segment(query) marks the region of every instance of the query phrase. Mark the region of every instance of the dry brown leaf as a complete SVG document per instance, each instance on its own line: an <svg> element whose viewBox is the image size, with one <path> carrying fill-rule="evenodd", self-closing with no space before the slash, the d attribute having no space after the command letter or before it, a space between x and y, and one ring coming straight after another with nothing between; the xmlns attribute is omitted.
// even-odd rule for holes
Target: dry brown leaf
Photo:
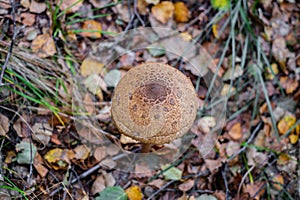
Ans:
<svg viewBox="0 0 300 200"><path fill-rule="evenodd" d="M23 13L20 15L20 19L21 23L27 26L32 26L35 22L35 14L27 13Z"/></svg>
<svg viewBox="0 0 300 200"><path fill-rule="evenodd" d="M155 188L160 188L164 185L166 181L161 179L156 179L154 180L149 183L148 184L148 185L153 186L157 187Z"/></svg>
<svg viewBox="0 0 300 200"><path fill-rule="evenodd" d="M289 78L286 76L280 78L280 82L281 86L285 89L287 94L291 94L292 93L297 89L299 85L297 80L295 79Z"/></svg>
<svg viewBox="0 0 300 200"><path fill-rule="evenodd" d="M30 6L30 0L21 0L20 3L24 8L29 8Z"/></svg>
<svg viewBox="0 0 300 200"><path fill-rule="evenodd" d="M277 174L273 176L272 179L273 183L273 187L275 187L275 189L280 190L282 190L284 185L284 179L282 175L281 174Z"/></svg>
<svg viewBox="0 0 300 200"><path fill-rule="evenodd" d="M94 156L96 160L100 162L101 161L107 156L106 149L106 147L97 147L94 153Z"/></svg>
<svg viewBox="0 0 300 200"><path fill-rule="evenodd" d="M101 23L94 20L88 20L86 21L85 21L83 25L82 30L86 31L85 32L81 32L80 35L84 37L89 37L93 39L96 39L101 38L101 34L102 28Z"/></svg>
<svg viewBox="0 0 300 200"><path fill-rule="evenodd" d="M146 15L147 14L147 10L148 2L147 4L146 0L138 0L137 3L137 8L140 14L142 15Z"/></svg>
<svg viewBox="0 0 300 200"><path fill-rule="evenodd" d="M86 57L88 58L85 58L80 67L81 76L86 77L92 74L100 74L103 70L104 64L98 61L97 60L90 57Z"/></svg>
<svg viewBox="0 0 300 200"><path fill-rule="evenodd" d="M103 175L105 179L105 184L107 187L112 186L114 186L116 182L116 181L113 175L111 174L113 173L109 173L103 172Z"/></svg>
<svg viewBox="0 0 300 200"><path fill-rule="evenodd" d="M143 195L140 188L138 186L134 185L135 186L131 186L127 189L125 191L127 195L129 200L142 200L143 196Z"/></svg>
<svg viewBox="0 0 300 200"><path fill-rule="evenodd" d="M34 53L37 53L38 56L42 58L48 57L49 56L53 56L56 52L55 44L53 39L52 38L50 34L46 33L47 34L38 35L33 41L31 45L31 48Z"/></svg>
<svg viewBox="0 0 300 200"><path fill-rule="evenodd" d="M178 187L181 191L186 192L188 191L194 186L195 182L193 179L188 179L188 180L178 186Z"/></svg>
<svg viewBox="0 0 300 200"><path fill-rule="evenodd" d="M286 61L290 54L290 53L286 46L286 42L284 38L282 37L278 37L273 40L272 51L273 55L279 64L279 65L283 71L284 69L285 73L287 73L286 66Z"/></svg>
<svg viewBox="0 0 300 200"><path fill-rule="evenodd" d="M32 0L30 4L30 9L29 7L30 12L39 14L45 11L46 9L46 3L44 2L37 2L36 0Z"/></svg>
<svg viewBox="0 0 300 200"><path fill-rule="evenodd" d="M94 182L91 189L91 193L94 195L104 190L106 186L105 185L105 180L103 176L104 175L99 175Z"/></svg>
<svg viewBox="0 0 300 200"><path fill-rule="evenodd" d="M101 135L98 135L100 134L96 132L89 128L84 128L77 130L79 136L83 139L93 144L101 144L103 139Z"/></svg>
<svg viewBox="0 0 300 200"><path fill-rule="evenodd" d="M90 115L94 114L95 110L94 101L93 103L92 98L90 94L88 93L86 93L83 100L84 102L84 107L85 109L88 113Z"/></svg>
<svg viewBox="0 0 300 200"><path fill-rule="evenodd" d="M176 2L174 5L174 17L176 22L186 22L188 21L190 16L189 11L185 4L182 2Z"/></svg>
<svg viewBox="0 0 300 200"><path fill-rule="evenodd" d="M48 171L48 169L44 166L44 162L40 154L37 153L34 159L34 163L33 164L35 168L41 177L45 177L47 175Z"/></svg>
<svg viewBox="0 0 300 200"><path fill-rule="evenodd" d="M75 153L74 158L82 162L88 158L90 154L90 149L85 145L78 145L74 150Z"/></svg>
<svg viewBox="0 0 300 200"><path fill-rule="evenodd" d="M168 1L164 1L152 7L151 11L154 17L159 21L164 24L171 18L172 18L174 11L174 6L172 2Z"/></svg>
<svg viewBox="0 0 300 200"><path fill-rule="evenodd" d="M9 130L9 119L5 116L0 113L0 136L6 136L6 134Z"/></svg>
<svg viewBox="0 0 300 200"><path fill-rule="evenodd" d="M128 144L132 143L135 144L139 143L139 142L135 140L130 137L126 136L123 134L121 134L120 141L122 144Z"/></svg>
<svg viewBox="0 0 300 200"><path fill-rule="evenodd" d="M239 140L242 136L242 130L241 123L239 122L235 124L230 128L230 130L228 132L229 136L234 140Z"/></svg>
<svg viewBox="0 0 300 200"><path fill-rule="evenodd" d="M260 198L263 194L265 190L264 188L262 189L260 188L262 188L264 184L265 183L261 182L256 181L256 182L245 185L244 190L245 193L249 193L252 198L253 196L256 200L260 200Z"/></svg>
<svg viewBox="0 0 300 200"><path fill-rule="evenodd" d="M205 165L210 171L212 173L216 172L218 169L218 168L222 166L222 162L221 159L215 160L205 159Z"/></svg>
<svg viewBox="0 0 300 200"><path fill-rule="evenodd" d="M66 14L71 13L73 13L79 10L79 9L82 5L83 4L83 0L77 1L79 0L62 0L60 6L60 10L65 11L66 11Z"/></svg>
<svg viewBox="0 0 300 200"><path fill-rule="evenodd" d="M111 156L116 155L120 150L120 149L117 145L113 144L111 144L107 146L106 149L107 154Z"/></svg>
<svg viewBox="0 0 300 200"><path fill-rule="evenodd" d="M52 129L48 123L35 123L32 127L33 132L32 135L32 139L36 141L45 145L47 145L49 143L52 133Z"/></svg>

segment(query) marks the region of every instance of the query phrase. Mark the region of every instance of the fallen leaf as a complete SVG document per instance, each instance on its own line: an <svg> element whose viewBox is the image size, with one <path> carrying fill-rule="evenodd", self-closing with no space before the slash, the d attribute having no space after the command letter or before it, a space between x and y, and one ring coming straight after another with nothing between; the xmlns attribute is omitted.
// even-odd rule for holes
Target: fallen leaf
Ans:
<svg viewBox="0 0 300 200"><path fill-rule="evenodd" d="M107 156L106 149L106 147L97 147L94 153L94 156L96 160L100 162L101 161Z"/></svg>
<svg viewBox="0 0 300 200"><path fill-rule="evenodd" d="M214 196L212 195L202 194L204 195L200 195L200 196L195 199L197 200L216 200L218 199Z"/></svg>
<svg viewBox="0 0 300 200"><path fill-rule="evenodd" d="M173 16L174 10L174 6L172 2L168 1L164 1L152 7L151 11L154 17L159 21L164 24Z"/></svg>
<svg viewBox="0 0 300 200"><path fill-rule="evenodd" d="M19 142L21 143L16 144L17 157L17 162L20 164L31 164L36 156L37 150L36 146L31 142L23 141Z"/></svg>
<svg viewBox="0 0 300 200"><path fill-rule="evenodd" d="M289 78L286 76L284 76L280 78L280 82L281 86L285 89L287 94L291 94L292 93L297 89L299 85L297 80L295 79Z"/></svg>
<svg viewBox="0 0 300 200"><path fill-rule="evenodd" d="M105 180L103 175L98 175L93 184L91 189L91 193L94 195L101 192L106 188L105 184Z"/></svg>
<svg viewBox="0 0 300 200"><path fill-rule="evenodd" d="M31 0L30 6L29 11L30 9L30 12L39 14L45 11L46 9L46 3L44 2L38 2L35 0Z"/></svg>
<svg viewBox="0 0 300 200"><path fill-rule="evenodd" d="M255 198L256 200L260 200L260 198L263 194L266 191L264 190L266 189L262 188L264 184L265 183L261 182L256 181L256 182L248 184L246 184L243 190L245 193L249 193L251 197Z"/></svg>
<svg viewBox="0 0 300 200"><path fill-rule="evenodd" d="M97 200L127 200L127 195L125 191L119 186L116 186L112 187L108 187L103 190L100 194L100 196L98 196L94 199Z"/></svg>
<svg viewBox="0 0 300 200"><path fill-rule="evenodd" d="M284 185L284 179L282 175L281 174L277 174L272 177L273 187L277 190L282 190Z"/></svg>
<svg viewBox="0 0 300 200"><path fill-rule="evenodd" d="M65 11L66 14L73 13L74 13L79 10L83 3L83 0L61 0L60 3L60 7L59 5L60 10Z"/></svg>
<svg viewBox="0 0 300 200"><path fill-rule="evenodd" d="M51 138L52 134L52 129L48 123L35 123L32 127L33 132L32 137L32 139L36 141L45 145L47 145L49 142Z"/></svg>
<svg viewBox="0 0 300 200"><path fill-rule="evenodd" d="M20 3L24 8L29 8L30 6L30 0L21 0Z"/></svg>
<svg viewBox="0 0 300 200"><path fill-rule="evenodd" d="M223 79L224 81L229 80L233 80L243 75L243 70L240 65L236 65L234 68L234 70L233 72L233 68L229 68L225 73L223 77Z"/></svg>
<svg viewBox="0 0 300 200"><path fill-rule="evenodd" d="M167 164L163 166L162 165L162 170L166 170L165 169L169 168L169 169L163 172L163 173L165 180L180 180L182 176L182 171L179 169L175 167L168 168L171 167L169 166L171 165Z"/></svg>
<svg viewBox="0 0 300 200"><path fill-rule="evenodd" d="M271 70L268 66L266 73L265 77L267 78L265 79L272 80L273 80L276 74L277 75L279 72L278 65L276 63L272 63L271 66Z"/></svg>
<svg viewBox="0 0 300 200"><path fill-rule="evenodd" d="M127 189L125 191L127 195L129 200L142 200L143 196L143 195L139 187L135 185L133 186L131 186Z"/></svg>
<svg viewBox="0 0 300 200"><path fill-rule="evenodd" d="M235 94L234 93L236 90L237 89L233 86L229 84L224 84L220 94L223 96L227 96L227 95L231 96Z"/></svg>
<svg viewBox="0 0 300 200"><path fill-rule="evenodd" d="M32 26L35 22L35 14L27 13L23 13L20 15L20 19L21 23L27 26Z"/></svg>
<svg viewBox="0 0 300 200"><path fill-rule="evenodd" d="M37 53L38 56L42 58L49 57L47 56L52 56L56 53L56 49L54 41L51 36L50 34L46 33L47 34L38 35L33 41L31 45L31 48L34 53Z"/></svg>
<svg viewBox="0 0 300 200"><path fill-rule="evenodd" d="M84 37L89 37L93 39L96 39L101 38L101 34L102 28L101 23L94 20L88 20L84 21L84 23L82 29L84 31L79 34Z"/></svg>
<svg viewBox="0 0 300 200"><path fill-rule="evenodd" d="M285 134L296 122L296 118L294 116L290 115L287 115L285 116L278 122L277 127L280 134L281 135Z"/></svg>
<svg viewBox="0 0 300 200"><path fill-rule="evenodd" d="M43 166L44 162L40 154L38 153L37 153L34 159L34 163L33 164L35 168L41 177L45 177L47 175L48 171L48 170L44 165Z"/></svg>
<svg viewBox="0 0 300 200"><path fill-rule="evenodd" d="M111 144L107 146L106 149L107 154L111 156L118 154L118 153L120 150L120 149L117 145L113 144Z"/></svg>
<svg viewBox="0 0 300 200"><path fill-rule="evenodd" d="M188 180L178 186L178 187L181 191L186 192L190 190L194 185L195 184L195 180L191 179L188 179Z"/></svg>
<svg viewBox="0 0 300 200"><path fill-rule="evenodd" d="M6 136L6 135L9 130L9 124L10 126L9 122L9 119L5 116L0 113L0 136Z"/></svg>
<svg viewBox="0 0 300 200"><path fill-rule="evenodd" d="M87 77L84 81L85 86L92 94L97 95L101 102L103 99L103 94L101 89L104 89L102 90L106 91L106 86L107 86L105 82L102 78L102 77L96 74L91 74L91 75Z"/></svg>
<svg viewBox="0 0 300 200"><path fill-rule="evenodd" d="M121 74L120 70L117 70L115 69L110 71L104 76L104 80L108 87L115 87L118 83L121 78Z"/></svg>
<svg viewBox="0 0 300 200"><path fill-rule="evenodd" d="M5 158L4 162L8 164L12 163L14 158L16 157L16 155L15 151L11 150L9 151L8 151L5 157Z"/></svg>
<svg viewBox="0 0 300 200"><path fill-rule="evenodd" d="M239 140L242 136L242 130L241 123L239 122L235 124L230 128L230 130L228 132L229 136L234 140Z"/></svg>
<svg viewBox="0 0 300 200"><path fill-rule="evenodd" d="M74 150L75 154L74 153L74 158L83 162L85 160L89 157L90 153L90 149L85 145L80 145L76 146Z"/></svg>
<svg viewBox="0 0 300 200"><path fill-rule="evenodd" d="M145 0L148 4L152 4L156 5L157 4L161 1L159 0Z"/></svg>
<svg viewBox="0 0 300 200"><path fill-rule="evenodd" d="M135 144L139 143L139 142L135 140L130 137L126 136L123 134L121 134L120 138L120 142L123 144L132 144L130 143Z"/></svg>
<svg viewBox="0 0 300 200"><path fill-rule="evenodd" d="M55 148L56 149L52 149L45 154L44 157L48 164L55 170L63 170L67 169L70 163L70 160L74 157L74 153L71 151L65 149Z"/></svg>
<svg viewBox="0 0 300 200"><path fill-rule="evenodd" d="M80 67L81 76L86 77L92 74L100 74L102 72L104 68L104 64L95 59L91 58L92 57L89 57L85 58Z"/></svg>
<svg viewBox="0 0 300 200"><path fill-rule="evenodd" d="M103 172L103 175L105 179L105 184L107 187L114 186L116 182L116 181L113 175L111 174L113 173L109 173Z"/></svg>
<svg viewBox="0 0 300 200"><path fill-rule="evenodd" d="M284 72L287 73L286 68L286 61L290 54L290 53L286 46L286 42L284 38L282 37L278 37L273 40L272 51L272 53L274 57L279 64L279 65Z"/></svg>
<svg viewBox="0 0 300 200"><path fill-rule="evenodd" d="M230 6L230 0L211 0L211 5L212 3L213 8L223 10L228 10Z"/></svg>
<svg viewBox="0 0 300 200"><path fill-rule="evenodd" d="M147 8L148 4L146 0L138 0L137 3L137 8L140 14L142 15L146 15L147 13Z"/></svg>
<svg viewBox="0 0 300 200"><path fill-rule="evenodd" d="M156 179L154 180L149 183L148 184L148 185L153 186L157 187L155 188L160 188L164 185L166 181L161 179Z"/></svg>
<svg viewBox="0 0 300 200"><path fill-rule="evenodd" d="M96 111L94 104L94 103L90 94L88 93L87 92L84 96L84 100L83 98L84 103L84 107L88 114L90 115L95 114L95 109Z"/></svg>
<svg viewBox="0 0 300 200"><path fill-rule="evenodd" d="M189 11L185 4L182 2L176 2L174 5L174 17L176 22L186 22L189 20L190 14L189 16Z"/></svg>
<svg viewBox="0 0 300 200"><path fill-rule="evenodd" d="M185 41L190 41L194 38L193 37L190 33L186 32L183 32L178 35Z"/></svg>

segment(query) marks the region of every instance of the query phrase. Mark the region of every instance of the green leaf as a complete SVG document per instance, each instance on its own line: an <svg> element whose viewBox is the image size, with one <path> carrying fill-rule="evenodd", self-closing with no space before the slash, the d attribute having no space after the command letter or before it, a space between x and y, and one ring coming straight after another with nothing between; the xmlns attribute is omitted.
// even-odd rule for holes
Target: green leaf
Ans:
<svg viewBox="0 0 300 200"><path fill-rule="evenodd" d="M104 76L104 80L108 87L115 87L119 81L121 77L121 72L118 70L115 69L110 71Z"/></svg>
<svg viewBox="0 0 300 200"><path fill-rule="evenodd" d="M18 151L17 158L17 162L20 164L30 164L34 160L37 150L37 148L31 142L31 144L28 142L22 141L16 145L16 151Z"/></svg>
<svg viewBox="0 0 300 200"><path fill-rule="evenodd" d="M182 176L182 171L175 167L173 167L169 168L171 166L169 164L162 166L162 170L167 170L164 172L163 173L165 180L180 180ZM167 169L168 167L169 169Z"/></svg>
<svg viewBox="0 0 300 200"><path fill-rule="evenodd" d="M97 197L96 196L95 200L127 200L127 195L124 190L120 187L119 186L115 186L113 187L109 187L105 188L102 192L98 193L101 195Z"/></svg>
<svg viewBox="0 0 300 200"><path fill-rule="evenodd" d="M147 47L147 48L150 54L154 57L159 57L165 55L166 51L165 49L162 45L158 45L154 44Z"/></svg>
<svg viewBox="0 0 300 200"><path fill-rule="evenodd" d="M222 10L226 10L225 11L229 9L230 5L230 0L211 0L211 5L212 3L213 8Z"/></svg>
<svg viewBox="0 0 300 200"><path fill-rule="evenodd" d="M217 200L217 198L215 196L211 195L204 194L195 199L198 200Z"/></svg>

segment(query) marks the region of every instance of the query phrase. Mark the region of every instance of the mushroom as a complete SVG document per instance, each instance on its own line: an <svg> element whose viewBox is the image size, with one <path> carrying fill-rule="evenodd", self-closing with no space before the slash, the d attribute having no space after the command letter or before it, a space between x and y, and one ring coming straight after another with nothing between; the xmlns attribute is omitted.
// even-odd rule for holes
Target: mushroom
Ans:
<svg viewBox="0 0 300 200"><path fill-rule="evenodd" d="M122 78L116 86L112 100L112 117L118 129L121 133L142 143L143 144L142 151L144 153L149 152L151 143L158 145L168 143L184 135L191 127L196 117L197 109L198 105L197 100L197 95L190 79L178 70L166 64L153 62L140 64L127 72Z"/></svg>

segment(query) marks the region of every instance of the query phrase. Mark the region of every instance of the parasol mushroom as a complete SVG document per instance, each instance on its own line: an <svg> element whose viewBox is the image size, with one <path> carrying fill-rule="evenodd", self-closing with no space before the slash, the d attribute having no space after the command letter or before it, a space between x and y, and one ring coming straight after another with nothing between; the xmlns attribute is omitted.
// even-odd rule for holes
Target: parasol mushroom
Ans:
<svg viewBox="0 0 300 200"><path fill-rule="evenodd" d="M188 78L178 70L166 64L160 63L143 63L129 70L119 82L116 86L112 100L112 117L118 129L121 133L143 143L142 152L148 152L151 144L163 144L172 142L173 140L182 136L190 129L195 119L198 105L196 92L189 78Z"/></svg>

